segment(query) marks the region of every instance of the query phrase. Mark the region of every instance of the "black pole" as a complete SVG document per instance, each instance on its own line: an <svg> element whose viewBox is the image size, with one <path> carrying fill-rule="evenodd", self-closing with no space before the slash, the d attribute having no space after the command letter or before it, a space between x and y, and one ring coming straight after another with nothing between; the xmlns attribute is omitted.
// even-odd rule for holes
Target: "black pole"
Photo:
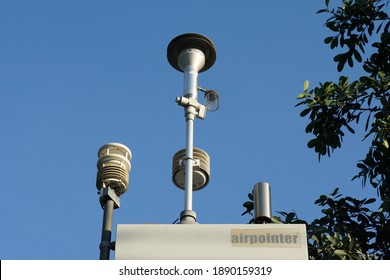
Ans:
<svg viewBox="0 0 390 280"><path fill-rule="evenodd" d="M110 199L107 199L104 205L104 212L103 221L102 234L100 246L99 245L100 251L100 260L109 260L110 258L111 242L112 224L113 216L114 205L114 201Z"/></svg>
<svg viewBox="0 0 390 280"><path fill-rule="evenodd" d="M119 196L126 192L128 188L130 166L130 160L132 156L131 152L125 145L118 143L110 143L101 147L98 152L99 159L97 165L98 170L96 180L96 186L98 190L100 206L104 209L101 242L99 247L100 251L100 260L110 260L110 250L114 250L115 246L113 242L111 242L113 215L113 210L120 207L120 201Z"/></svg>

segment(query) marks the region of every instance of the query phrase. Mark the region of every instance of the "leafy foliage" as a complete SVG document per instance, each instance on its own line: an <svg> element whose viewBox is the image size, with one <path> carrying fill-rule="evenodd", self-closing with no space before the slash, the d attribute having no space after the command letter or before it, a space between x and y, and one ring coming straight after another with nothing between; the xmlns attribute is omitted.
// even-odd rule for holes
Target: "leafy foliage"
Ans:
<svg viewBox="0 0 390 280"><path fill-rule="evenodd" d="M384 7L388 5L388 2L373 0L344 0L342 6L331 10L329 7L329 1L326 1L326 9L322 9L317 13L328 13L332 16L326 21L325 26L332 31L336 33L336 35L325 38L324 42L330 45L331 49L333 49L340 46L342 48L346 47L348 48L347 52L339 54L334 57L334 61L338 63L337 67L338 71L342 71L346 62L352 68L354 64L354 59L358 62L362 62L362 58L361 53L365 54L365 48L369 41L369 36L370 36L381 31L383 26L385 31L389 29L389 16L383 11Z"/></svg>
<svg viewBox="0 0 390 280"><path fill-rule="evenodd" d="M341 75L337 82L327 81L312 89L309 89L309 81L304 81L303 92L298 95L299 104L295 105L304 107L299 116L310 119L305 132L314 135L307 145L318 154L318 159L329 154L341 146L345 133L355 133L353 126L361 125L360 121L364 119L364 127L366 134L362 140L371 139L371 145L364 159L357 163L359 173L351 179L361 179L363 186L368 184L377 189L381 202L377 211L371 210L367 206L375 202L374 198L360 200L355 198L342 196L337 188L329 195L322 195L314 203L321 207L323 216L309 223L299 219L295 212L278 212L282 217L274 217L273 222L294 223L303 223L307 225L309 252L310 259L390 259L390 60L390 16L384 11L389 5L389 1L377 0L342 0L340 6L331 9L329 0L325 0L325 8L317 12L330 15L324 25L334 34L324 39L324 43L329 45L331 49L341 49L341 53L336 54L333 59L339 72L343 71L346 65L353 67L359 65L365 74L355 81L350 81L349 77ZM242 205L247 209L242 215L248 214L252 215L253 205L253 196L248 194L249 200ZM371 40L377 41L369 46Z"/></svg>
<svg viewBox="0 0 390 280"><path fill-rule="evenodd" d="M363 185L369 184L378 190L380 197L384 200L390 199L390 63L390 18L383 8L388 7L389 1L371 0L344 0L342 6L335 9L329 8L329 1L326 1L326 9L322 9L318 13L327 13L331 16L324 25L336 34L325 38L324 42L330 45L331 49L342 48L348 51L337 54L334 58L338 71L342 71L347 63L352 68L355 62L362 63L362 68L366 75L361 77L357 80L350 82L348 77L342 75L337 82L326 81L310 91L307 80L304 85L304 91L296 97L301 101L296 106L305 106L300 115L304 117L309 116L309 123L306 128L306 132L313 134L314 138L308 142L308 147L313 148L319 157L326 155L330 156L330 152L340 147L346 132L354 133L353 124L359 124L360 119L365 118L365 129L367 133L364 139L371 138L371 146L364 159L357 164L360 171L353 179L361 178ZM372 55L363 62L369 40L374 38L374 34L379 37L379 41L372 44Z"/></svg>
<svg viewBox="0 0 390 280"><path fill-rule="evenodd" d="M322 208L323 216L309 223L303 220L299 219L295 212L278 212L282 217L273 217L274 222L279 221L288 224L306 224L307 230L309 254L310 259L390 259L390 225L389 212L382 209L375 211L369 210L368 205L376 202L375 198L365 199L360 200L348 196L344 197L339 193L339 189L337 187L329 196L321 195L314 203ZM252 215L253 207L253 196L249 196L250 200L244 203L246 210L242 215L248 214ZM253 218L248 222L253 224Z"/></svg>

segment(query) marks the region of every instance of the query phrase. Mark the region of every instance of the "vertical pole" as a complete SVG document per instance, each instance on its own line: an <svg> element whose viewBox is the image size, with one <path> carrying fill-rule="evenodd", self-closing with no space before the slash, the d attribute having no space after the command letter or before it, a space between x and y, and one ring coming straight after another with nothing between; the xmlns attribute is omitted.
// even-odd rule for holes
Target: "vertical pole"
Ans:
<svg viewBox="0 0 390 280"><path fill-rule="evenodd" d="M185 170L185 196L184 209L181 214L181 223L196 223L196 215L192 208L193 177L193 140L194 120L198 113L193 101L197 103L198 93L198 74L205 64L205 54L200 49L189 47L182 50L177 58L178 65L184 73L184 82L183 95L190 100L190 104L185 105L186 129L186 147Z"/></svg>
<svg viewBox="0 0 390 280"><path fill-rule="evenodd" d="M197 68L193 65L189 65L185 68L184 73L184 84L183 95L188 98L192 98L196 100L197 100L198 96L198 72Z"/></svg>
<svg viewBox="0 0 390 280"><path fill-rule="evenodd" d="M110 258L111 241L112 225L114 206L114 201L110 199L105 201L104 208L103 223L102 230L102 234L100 248L100 260L109 260Z"/></svg>
<svg viewBox="0 0 390 280"><path fill-rule="evenodd" d="M185 190L184 211L182 211L181 216L181 223L196 223L196 215L194 211L192 211L193 205L192 207L193 179L193 154L194 122L197 111L195 107L190 105L185 106L186 130L186 146L185 169L185 180L184 184ZM198 84L197 86L198 70L192 65L188 65L184 71L184 84L183 95L188 98L197 100Z"/></svg>
<svg viewBox="0 0 390 280"><path fill-rule="evenodd" d="M184 210L192 210L192 203L193 181L193 140L194 118L194 114L195 108L191 106L187 106L186 109L186 147L185 170L185 197Z"/></svg>

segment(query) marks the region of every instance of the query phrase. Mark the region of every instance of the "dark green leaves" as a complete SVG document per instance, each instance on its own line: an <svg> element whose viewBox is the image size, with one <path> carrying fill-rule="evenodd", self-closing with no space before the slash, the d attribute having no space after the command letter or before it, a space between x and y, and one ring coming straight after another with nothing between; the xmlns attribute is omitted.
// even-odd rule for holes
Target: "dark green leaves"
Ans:
<svg viewBox="0 0 390 280"><path fill-rule="evenodd" d="M326 37L324 40L324 44L329 44L331 49L335 49L339 46L347 48L347 51L335 56L335 60L337 63L337 70L341 72L347 62L350 67L354 67L354 60L360 63L363 60L361 54L365 52L366 45L369 41L369 37L373 35L375 32L378 33L382 31L387 32L390 25L389 16L382 10L386 5L381 3L385 1L375 1L363 0L361 1L343 1L344 5L336 9L330 10L328 1L326 1L326 9L319 10L318 13L323 13L327 12L331 15L325 23L325 26L331 31L335 33L335 35ZM382 29L384 22L386 22L386 26ZM361 52L359 54L358 48Z"/></svg>
<svg viewBox="0 0 390 280"><path fill-rule="evenodd" d="M252 193L248 193L248 195L249 201L247 201L243 203L243 207L247 209L240 215L242 216L247 214L251 214L249 215L253 216L252 212L254 208L254 204L253 200L254 198ZM252 223L253 221L253 219L251 219L249 223Z"/></svg>
<svg viewBox="0 0 390 280"><path fill-rule="evenodd" d="M388 225L389 215L389 210L382 211L385 209L390 209L390 201L386 201L387 204L382 204L382 209L375 212L371 210L366 206L375 202L375 198L365 199L358 199L348 196L344 196L339 192L339 188L335 188L330 195L321 195L315 202L321 209L322 217L315 219L310 223L300 219L294 211L290 212L277 211L283 217L273 217L273 221L278 223L282 222L286 224L306 224L308 241L309 255L310 259L385 259L390 257L388 250L388 245L390 241L390 229ZM253 210L253 201L248 201L243 204L246 210L243 214L248 214L249 209ZM249 199L253 198L252 194L248 194ZM253 223L253 217L248 223Z"/></svg>
<svg viewBox="0 0 390 280"><path fill-rule="evenodd" d="M328 37L324 39L324 43L327 44L331 43L334 37L333 36L329 36L331 37Z"/></svg>
<svg viewBox="0 0 390 280"><path fill-rule="evenodd" d="M319 158L340 147L346 132L355 133L355 127L362 118L366 118L362 125L366 133L363 140L370 138L371 143L365 158L357 163L359 173L352 179L361 178L363 185L369 184L377 190L382 201L377 212L371 210L367 207L375 204L376 199L358 199L351 197L342 197L336 188L331 195L321 195L314 203L321 207L322 217L315 220L307 226L309 239L309 254L311 259L390 259L390 62L390 17L386 12L390 1L378 0L342 0L342 6L331 9L329 0L325 0L326 7L317 13L326 13L330 16L324 24L331 33L323 40L332 50L339 49L333 59L339 72L343 71L347 65L351 67L361 66L363 71L368 74L352 82L345 76L341 76L337 82L325 82L310 90L308 84L304 83L304 92L298 95L299 103L295 106L302 106L301 117L307 118L308 122L305 131L311 134L307 146L315 151ZM285 222L292 223L299 221L295 213L278 212L285 218ZM380 38L377 42L371 42L372 48L366 48L372 38Z"/></svg>
<svg viewBox="0 0 390 280"><path fill-rule="evenodd" d="M337 84L330 82L326 82L310 91L306 90L297 97L302 101L296 106L306 105L305 109L301 111L300 116L309 118L309 122L305 131L316 136L308 142L308 147L313 148L320 157L328 154L335 149L340 148L345 133L343 128L352 133L356 132L350 124L354 122L358 123L362 112L358 112L361 107L361 99L366 98L367 94L365 91L366 87L364 83L366 81L349 83L349 78L345 76L341 76ZM304 89L308 89L308 86L304 86Z"/></svg>
<svg viewBox="0 0 390 280"><path fill-rule="evenodd" d="M356 61L361 62L362 62L362 58L358 51L355 49L354 49L353 53L356 60Z"/></svg>
<svg viewBox="0 0 390 280"><path fill-rule="evenodd" d="M310 223L300 219L295 212L291 212L277 211L282 217L280 220L287 224L306 224L307 230L309 253L310 259L376 259L386 258L387 250L388 247L386 242L390 242L390 235L383 236L386 232L385 226L387 217L381 211L373 212L365 206L375 202L375 198L365 199L356 199L348 196L344 196L339 192L339 188L335 188L333 192L329 195L321 195L315 202L322 210L323 216L314 220Z"/></svg>
<svg viewBox="0 0 390 280"><path fill-rule="evenodd" d="M310 140L307 145L309 149L310 148L313 148L317 146L318 144L318 140L319 139L315 138L311 140Z"/></svg>
<svg viewBox="0 0 390 280"><path fill-rule="evenodd" d="M333 49L337 47L338 47L339 41L338 36L331 36L324 39L324 41L325 44L330 44L331 49Z"/></svg>
<svg viewBox="0 0 390 280"><path fill-rule="evenodd" d="M307 108L303 110L300 114L301 117L303 117L307 115L307 114L311 112L311 108Z"/></svg>
<svg viewBox="0 0 390 280"><path fill-rule="evenodd" d="M386 245L382 243L382 236L385 232L383 228L387 218L381 211L373 212L365 206L375 202L375 198L365 199L358 199L347 196L345 197L339 193L339 188L337 188L329 195L322 195L314 202L322 208L323 217L316 219L307 226L308 232L308 236L312 236L309 242L309 251L312 259L361 259L384 258L387 253ZM390 236L386 236L386 242L390 242Z"/></svg>

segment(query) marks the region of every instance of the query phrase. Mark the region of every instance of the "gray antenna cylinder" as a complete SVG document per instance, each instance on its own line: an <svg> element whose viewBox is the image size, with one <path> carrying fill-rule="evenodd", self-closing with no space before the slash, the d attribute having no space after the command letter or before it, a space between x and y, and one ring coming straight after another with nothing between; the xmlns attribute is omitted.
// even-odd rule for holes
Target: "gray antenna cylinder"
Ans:
<svg viewBox="0 0 390 280"><path fill-rule="evenodd" d="M272 222L271 217L272 219L271 200L271 189L270 185L266 182L258 182L260 183L256 183L253 189L254 203L254 208L255 212L254 221L257 224L271 223Z"/></svg>

